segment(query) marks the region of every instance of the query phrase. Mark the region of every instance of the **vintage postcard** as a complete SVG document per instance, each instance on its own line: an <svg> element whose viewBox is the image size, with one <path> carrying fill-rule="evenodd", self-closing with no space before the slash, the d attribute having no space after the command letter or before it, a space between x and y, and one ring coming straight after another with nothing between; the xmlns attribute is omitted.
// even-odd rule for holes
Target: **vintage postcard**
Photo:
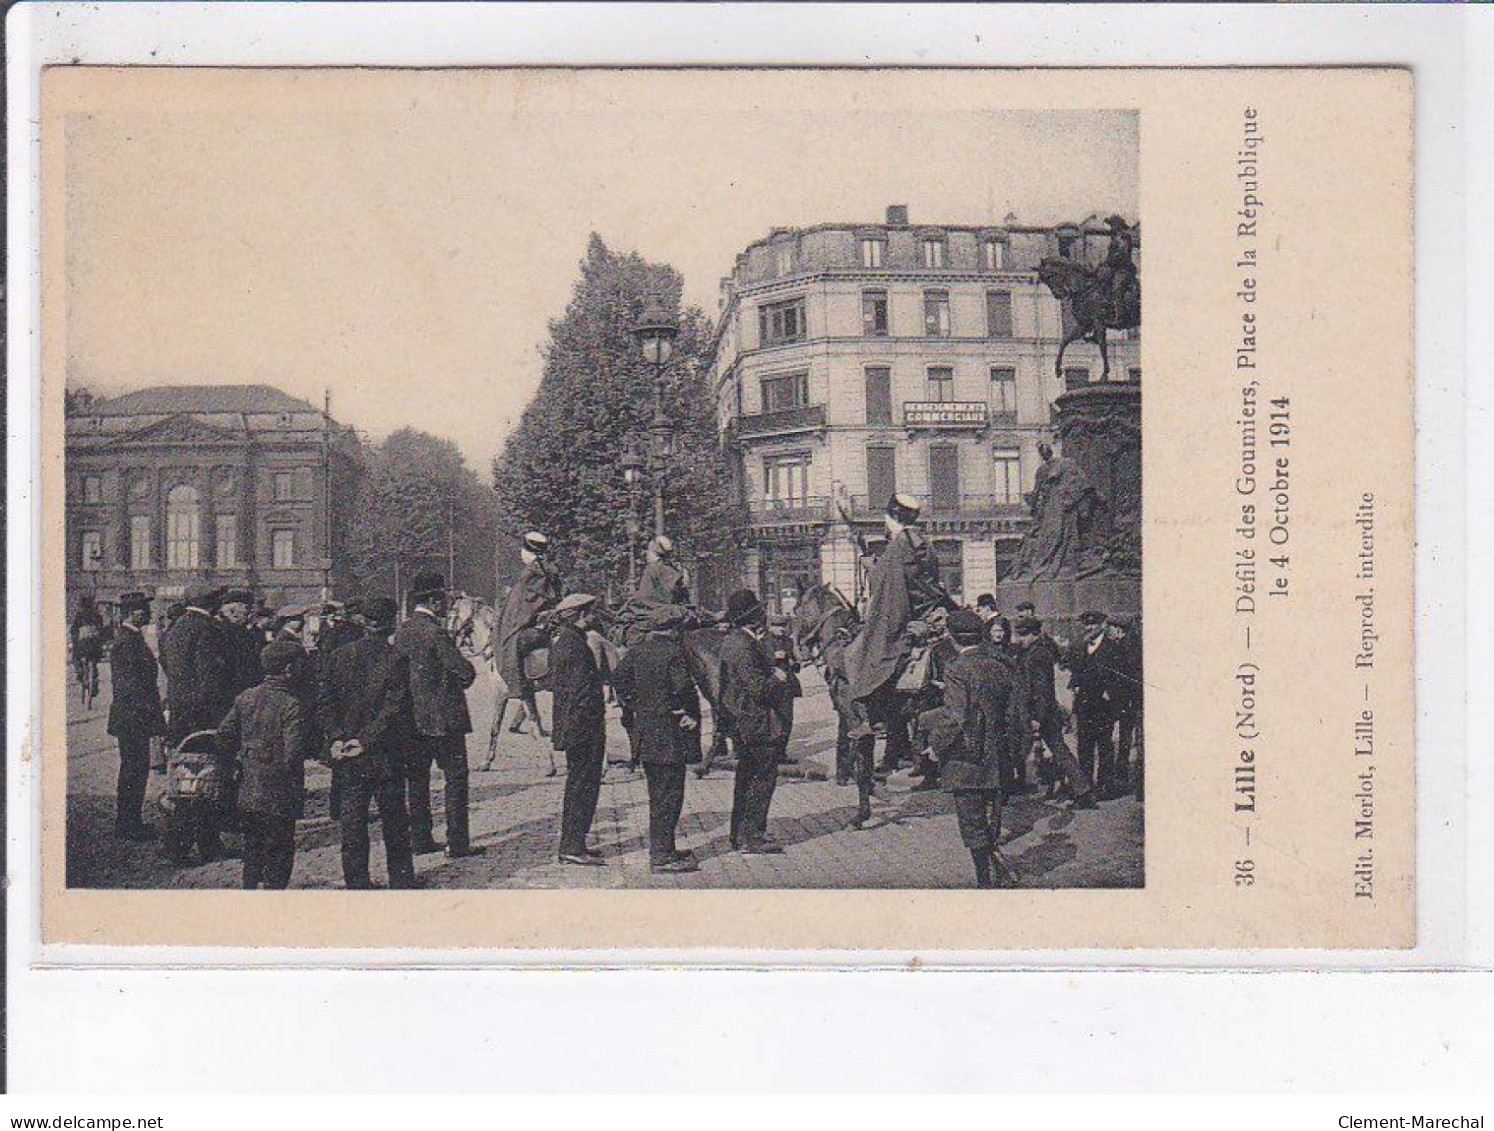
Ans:
<svg viewBox="0 0 1494 1131"><path fill-rule="evenodd" d="M43 938L46 943L393 948L943 951L1106 948L1407 948L1415 944L1412 551L1412 78L1407 70L214 69L51 67L43 75Z"/></svg>

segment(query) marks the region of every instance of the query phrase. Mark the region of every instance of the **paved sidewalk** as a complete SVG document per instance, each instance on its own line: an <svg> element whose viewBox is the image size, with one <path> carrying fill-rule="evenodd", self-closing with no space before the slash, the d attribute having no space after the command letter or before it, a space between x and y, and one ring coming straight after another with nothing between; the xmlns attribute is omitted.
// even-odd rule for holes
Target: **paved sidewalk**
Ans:
<svg viewBox="0 0 1494 1131"><path fill-rule="evenodd" d="M701 864L696 873L654 877L647 861L647 800L644 779L620 765L608 766L592 842L608 856L604 867L563 866L555 857L564 776L549 777L548 743L535 736L506 734L495 770L471 774L472 836L485 855L454 862L436 854L417 858L417 869L431 888L940 888L972 886L971 865L959 840L950 797L942 792L910 792L912 778L895 774L877 807L890 823L864 832L848 828L856 807L856 789L821 780L783 777L774 799L769 831L786 848L782 856L745 856L731 850L726 839L733 777L719 768L702 780L690 774L678 840ZM177 870L161 859L154 845L121 844L112 836L112 794L118 754L104 731L108 697L85 714L71 690L69 736L68 881L76 887L229 887L239 883L238 859ZM1023 797L1007 807L1005 855L1025 887L1136 887L1142 884L1142 806L1131 798L1102 803L1098 810L1072 813ZM327 818L328 770L309 766L308 819L300 824L293 887L329 888L341 886L336 826ZM822 682L807 675L790 755L833 778L835 723ZM492 679L484 674L471 697L476 731L468 744L473 766L484 763L491 710ZM626 759L627 742L613 709L609 714L609 758ZM373 829L375 881L385 880L381 842ZM163 780L153 774L146 812L151 816ZM432 790L439 838L442 824L440 784Z"/></svg>

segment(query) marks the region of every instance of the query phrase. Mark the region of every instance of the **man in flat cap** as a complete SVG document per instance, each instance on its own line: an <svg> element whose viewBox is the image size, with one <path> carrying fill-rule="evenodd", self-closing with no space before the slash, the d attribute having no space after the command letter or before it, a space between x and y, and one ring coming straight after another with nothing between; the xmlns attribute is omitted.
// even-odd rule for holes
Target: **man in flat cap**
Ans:
<svg viewBox="0 0 1494 1131"><path fill-rule="evenodd" d="M588 848L586 840L595 816L605 761L605 699L602 673L585 634L595 622L596 597L575 592L564 597L555 608L557 627L550 648L550 673L554 699L552 741L555 749L564 752L567 764L558 855L561 862L581 866L601 864L601 854Z"/></svg>
<svg viewBox="0 0 1494 1131"><path fill-rule="evenodd" d="M687 762L699 756L699 700L679 634L683 619L673 607L664 604L653 610L642 624L648 635L625 653L612 678L617 697L632 716L631 742L646 776L649 801L649 845L651 870L656 873L677 873L697 870L690 853L679 851L674 838L684 802Z"/></svg>
<svg viewBox="0 0 1494 1131"><path fill-rule="evenodd" d="M416 887L405 793L405 760L414 735L407 663L392 647L397 607L393 598L373 597L363 606L369 632L333 651L318 691L318 717L330 751L334 775L340 787L340 843L345 886L350 890L370 889L368 822L370 803L376 801L383 833L390 888Z"/></svg>
<svg viewBox="0 0 1494 1131"><path fill-rule="evenodd" d="M1102 612L1092 610L1081 613L1082 638L1068 647L1060 661L1068 670L1076 725L1076 753L1084 773L1096 785L1099 799L1115 796L1115 751L1112 733L1115 725L1114 684L1120 663L1119 646L1111 643L1107 634L1107 616Z"/></svg>
<svg viewBox="0 0 1494 1131"><path fill-rule="evenodd" d="M194 732L217 729L234 701L232 659L221 623L213 616L220 590L203 582L190 586L184 596L185 608L166 634L161 646L161 661L167 677L167 704L169 713L166 740L173 745ZM217 820L206 818L196 823L195 840L203 861L215 859L223 853Z"/></svg>
<svg viewBox="0 0 1494 1131"><path fill-rule="evenodd" d="M871 570L868 582L869 596L863 631L848 646L846 660L852 698L866 703L869 724L885 723L888 736L883 768L894 770L911 751L896 684L913 648L907 630L911 621L925 619L934 608L957 608L942 585L934 550L916 529L921 507L917 500L900 492L889 499L884 520L888 542Z"/></svg>
<svg viewBox="0 0 1494 1131"><path fill-rule="evenodd" d="M149 620L151 600L144 592L126 592L119 597L120 625L109 651L112 691L107 730L118 741L120 764L118 776L115 832L122 840L135 841L154 839L154 831L144 824L141 811L148 778L151 737L165 734L166 726L159 692L157 660L142 632Z"/></svg>
<svg viewBox="0 0 1494 1131"><path fill-rule="evenodd" d="M753 591L744 589L730 595L725 614L731 629L722 644L720 706L726 733L735 740L737 758L730 825L730 843L749 855L783 852L767 833L769 811L776 784L782 722L782 705L792 694L786 670L775 666L767 640L768 620L766 610Z"/></svg>
<svg viewBox="0 0 1494 1131"><path fill-rule="evenodd" d="M529 652L543 645L545 634L536 626L542 614L556 606L563 593L563 580L549 559L550 541L543 533L532 531L524 534L520 553L523 564L522 572L506 596L499 620L497 635L498 672L502 682L489 738L488 765L492 762L497 752L502 723L509 702L516 698L519 703L518 712L509 730L521 734L526 717L532 717L541 738L548 735L536 701L534 685L525 672L524 659Z"/></svg>
<svg viewBox="0 0 1494 1131"><path fill-rule="evenodd" d="M434 840L430 796L431 766L440 767L445 780L447 857L457 859L483 852L470 844L468 803L469 771L465 737L472 729L465 693L477 678L474 667L461 653L445 629L447 591L444 575L425 570L415 575L411 590L412 613L394 635L392 648L406 666L414 733L406 763L408 802L416 854L439 851L442 846Z"/></svg>

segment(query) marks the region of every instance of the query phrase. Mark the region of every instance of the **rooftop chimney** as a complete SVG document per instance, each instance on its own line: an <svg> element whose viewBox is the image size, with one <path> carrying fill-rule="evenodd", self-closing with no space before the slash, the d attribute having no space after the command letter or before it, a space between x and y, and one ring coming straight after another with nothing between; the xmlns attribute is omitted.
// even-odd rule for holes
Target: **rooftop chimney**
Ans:
<svg viewBox="0 0 1494 1131"><path fill-rule="evenodd" d="M888 226L907 226L909 222L908 206L904 204L897 204L886 207L886 222Z"/></svg>

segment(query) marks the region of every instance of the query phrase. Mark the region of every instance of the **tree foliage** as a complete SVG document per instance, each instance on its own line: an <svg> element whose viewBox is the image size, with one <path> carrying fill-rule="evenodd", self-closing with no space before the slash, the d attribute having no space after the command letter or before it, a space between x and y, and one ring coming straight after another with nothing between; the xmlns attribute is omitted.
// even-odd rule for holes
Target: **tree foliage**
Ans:
<svg viewBox="0 0 1494 1131"><path fill-rule="evenodd" d="M704 360L712 340L712 322L696 307L681 309L682 279L672 267L612 251L593 233L572 298L561 318L551 322L540 387L492 468L503 530L516 536L531 528L548 533L571 586L599 593L621 589L627 575L629 490L621 461L631 445L646 452L655 396L655 369L643 359L631 332L651 296L679 317L680 331L663 379L664 413L675 427L674 452L666 467L666 529L685 558L709 564L730 549L725 464L717 444L715 402ZM638 514L643 526L640 547L652 530L652 485L646 480L637 491Z"/></svg>
<svg viewBox="0 0 1494 1131"><path fill-rule="evenodd" d="M392 434L381 444L364 448L364 468L350 528L349 549L352 571L365 595L384 592L402 601L415 570L436 569L447 575L450 587L491 598L495 596L494 551L498 515L494 499L451 441L406 427Z"/></svg>

